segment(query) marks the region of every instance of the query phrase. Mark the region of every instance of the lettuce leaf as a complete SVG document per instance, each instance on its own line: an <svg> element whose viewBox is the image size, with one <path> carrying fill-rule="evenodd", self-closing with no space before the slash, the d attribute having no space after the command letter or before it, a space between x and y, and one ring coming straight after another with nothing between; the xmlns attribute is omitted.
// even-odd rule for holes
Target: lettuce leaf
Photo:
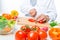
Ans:
<svg viewBox="0 0 60 40"><path fill-rule="evenodd" d="M1 30L6 27L8 21L6 20L8 19L3 18L5 17L0 16L0 30Z"/></svg>

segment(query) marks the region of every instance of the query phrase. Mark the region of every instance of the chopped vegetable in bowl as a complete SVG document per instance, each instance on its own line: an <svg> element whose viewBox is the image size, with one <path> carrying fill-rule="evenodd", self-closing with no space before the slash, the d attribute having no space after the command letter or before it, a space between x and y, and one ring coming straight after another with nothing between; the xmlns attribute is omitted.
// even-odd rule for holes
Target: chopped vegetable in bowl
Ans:
<svg viewBox="0 0 60 40"><path fill-rule="evenodd" d="M12 30L13 30L15 23L15 21L13 20L8 20L1 16L0 17L0 34L7 34L8 33Z"/></svg>

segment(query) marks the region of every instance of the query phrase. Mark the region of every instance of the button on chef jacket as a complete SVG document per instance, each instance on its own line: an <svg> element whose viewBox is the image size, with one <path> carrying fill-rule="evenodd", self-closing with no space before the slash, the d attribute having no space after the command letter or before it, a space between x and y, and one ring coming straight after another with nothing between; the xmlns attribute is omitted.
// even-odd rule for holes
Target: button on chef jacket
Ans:
<svg viewBox="0 0 60 40"><path fill-rule="evenodd" d="M41 14L43 13L44 14L49 16L50 20L50 21L55 20L57 16L55 7L54 2L54 0L20 0L20 11L26 16L30 16L29 13L30 10L35 8L37 12L37 14L35 18L36 18Z"/></svg>

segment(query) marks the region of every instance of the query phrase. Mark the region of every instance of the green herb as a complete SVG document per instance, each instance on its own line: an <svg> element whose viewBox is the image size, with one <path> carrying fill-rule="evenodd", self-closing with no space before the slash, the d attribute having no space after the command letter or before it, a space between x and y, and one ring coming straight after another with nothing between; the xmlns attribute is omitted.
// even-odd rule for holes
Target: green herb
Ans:
<svg viewBox="0 0 60 40"><path fill-rule="evenodd" d="M51 23L50 21L50 26L53 27L57 25L58 25L58 23L54 21L52 21Z"/></svg>

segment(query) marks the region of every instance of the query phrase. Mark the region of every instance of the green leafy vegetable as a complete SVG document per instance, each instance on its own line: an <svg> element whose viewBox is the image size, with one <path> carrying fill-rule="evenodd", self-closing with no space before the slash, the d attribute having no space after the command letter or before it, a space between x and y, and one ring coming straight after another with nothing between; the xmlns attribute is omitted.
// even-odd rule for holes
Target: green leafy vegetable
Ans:
<svg viewBox="0 0 60 40"><path fill-rule="evenodd" d="M57 25L58 25L58 23L54 21L52 21L51 23L50 21L50 26L53 27Z"/></svg>
<svg viewBox="0 0 60 40"><path fill-rule="evenodd" d="M9 20L8 22L8 26L11 27L13 27L15 23L15 21L13 20Z"/></svg>
<svg viewBox="0 0 60 40"><path fill-rule="evenodd" d="M0 16L0 29L1 31L4 27L5 29L5 25L6 26L8 21L6 20L8 19L3 18L5 17Z"/></svg>

